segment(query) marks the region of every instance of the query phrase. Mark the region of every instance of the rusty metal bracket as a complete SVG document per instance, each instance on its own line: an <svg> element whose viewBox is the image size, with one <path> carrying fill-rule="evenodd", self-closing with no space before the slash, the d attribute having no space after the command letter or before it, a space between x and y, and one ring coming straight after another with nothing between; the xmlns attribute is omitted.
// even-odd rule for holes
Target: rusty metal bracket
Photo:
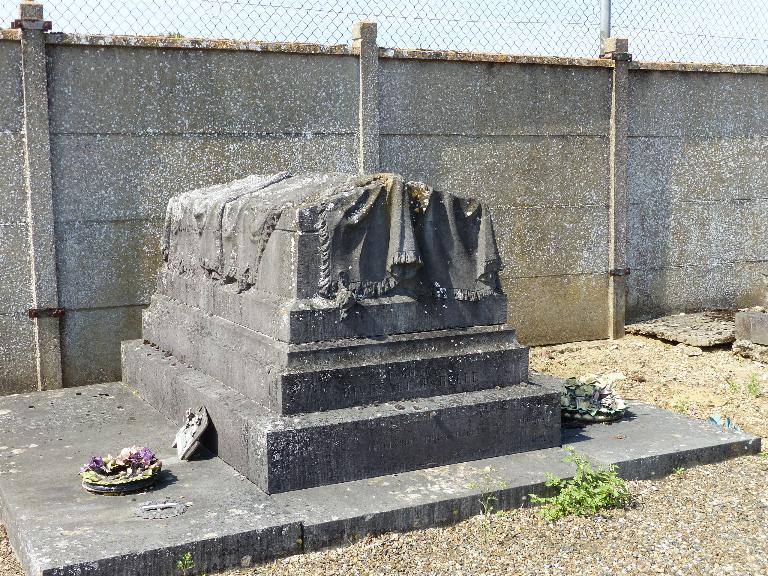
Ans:
<svg viewBox="0 0 768 576"><path fill-rule="evenodd" d="M60 318L64 316L65 312L64 308L43 308L39 309L28 309L28 315L30 319L44 318L45 317Z"/></svg>
<svg viewBox="0 0 768 576"><path fill-rule="evenodd" d="M619 268L617 269L610 269L608 272L609 276L615 277L626 276L630 275L630 269L628 268Z"/></svg>
<svg viewBox="0 0 768 576"><path fill-rule="evenodd" d="M50 31L52 28L52 21L28 20L16 19L11 22L11 28L23 30L27 29L34 30Z"/></svg>

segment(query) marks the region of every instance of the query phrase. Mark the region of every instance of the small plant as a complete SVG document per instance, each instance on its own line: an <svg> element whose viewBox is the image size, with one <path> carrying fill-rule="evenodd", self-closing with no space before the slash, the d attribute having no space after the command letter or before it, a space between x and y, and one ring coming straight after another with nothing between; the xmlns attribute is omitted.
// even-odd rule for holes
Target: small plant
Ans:
<svg viewBox="0 0 768 576"><path fill-rule="evenodd" d="M576 466L576 471L572 479L560 479L548 473L546 486L557 489L558 493L552 497L541 497L531 493L530 497L531 503L544 505L540 511L541 516L551 521L570 515L584 516L594 514L600 510L625 507L630 503L631 497L625 481L618 476L615 466L593 468L590 462L572 449L568 449L569 454L564 460Z"/></svg>
<svg viewBox="0 0 768 576"><path fill-rule="evenodd" d="M673 468L672 474L675 478L679 479L683 477L685 475L686 469L681 466L674 469Z"/></svg>
<svg viewBox="0 0 768 576"><path fill-rule="evenodd" d="M482 493L479 502L482 516L491 516L497 513L495 506L499 499L496 493L501 490L508 488L508 483L496 475L494 469L490 467L486 467L483 471L483 477L478 481L470 483L469 488L480 490Z"/></svg>
<svg viewBox="0 0 768 576"><path fill-rule="evenodd" d="M725 380L729 391L733 394L735 394L739 392L740 386L738 382L731 378L729 378Z"/></svg>
<svg viewBox="0 0 768 576"><path fill-rule="evenodd" d="M495 503L498 502L498 497L492 494L486 494L481 497L479 501L481 509L481 514L484 516L491 516L496 512L495 507Z"/></svg>
<svg viewBox="0 0 768 576"><path fill-rule="evenodd" d="M762 394L762 389L758 379L757 375L753 373L750 377L750 379L746 387L748 394L753 398L759 398Z"/></svg>
<svg viewBox="0 0 768 576"><path fill-rule="evenodd" d="M673 407L675 411L686 414L689 412L689 405L685 402L677 402Z"/></svg>
<svg viewBox="0 0 768 576"><path fill-rule="evenodd" d="M176 563L176 567L179 572L182 576L187 576L194 570L195 564L191 553L187 550L182 556Z"/></svg>

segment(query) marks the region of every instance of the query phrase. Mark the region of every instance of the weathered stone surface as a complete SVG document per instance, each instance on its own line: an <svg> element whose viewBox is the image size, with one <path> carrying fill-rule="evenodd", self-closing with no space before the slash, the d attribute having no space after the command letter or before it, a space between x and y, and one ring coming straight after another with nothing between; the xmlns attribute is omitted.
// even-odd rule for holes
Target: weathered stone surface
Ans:
<svg viewBox="0 0 768 576"><path fill-rule="evenodd" d="M768 314L764 311L738 311L735 316L735 338L740 341L748 341L763 346L768 346Z"/></svg>
<svg viewBox="0 0 768 576"><path fill-rule="evenodd" d="M310 135L261 133L245 134L212 133L208 134L78 134L54 134L52 138L52 171L57 194L57 217L60 221L97 220L162 219L169 198L187 190L226 182L252 174L269 173L290 170L300 173L331 171L348 172L354 169L354 135L314 133ZM146 279L150 286L154 279Z"/></svg>
<svg viewBox="0 0 768 576"><path fill-rule="evenodd" d="M0 509L13 546L28 574L70 574L166 576L175 573L176 563L186 551L191 553L198 571L213 571L287 554L301 551L301 527L299 518L276 503L218 459L207 456L188 462L180 462L171 446L175 428L158 413L118 383L3 398L0 407ZM107 498L86 493L80 486L77 469L93 455L111 453L138 442L151 447L164 462L164 478L156 489L146 494ZM184 515L166 520L144 520L134 514L141 502L166 498L190 504Z"/></svg>
<svg viewBox="0 0 768 576"><path fill-rule="evenodd" d="M759 75L631 70L629 128L629 263L632 273L628 280L628 319L640 319L683 311L751 306L762 302L765 295L758 268L766 272L766 220L765 169L768 153L764 136L768 131L768 118L764 108L766 78Z"/></svg>
<svg viewBox="0 0 768 576"><path fill-rule="evenodd" d="M715 310L692 313L682 313L628 325L625 330L631 334L638 334L686 344L690 346L699 347L714 346L733 342L735 338L734 325L734 310Z"/></svg>
<svg viewBox="0 0 768 576"><path fill-rule="evenodd" d="M634 103L629 118L629 137L638 136L701 138L728 138L748 136L763 136L768 134L768 120L766 94L768 78L759 74L712 74L704 72L678 72L630 70L630 102Z"/></svg>
<svg viewBox="0 0 768 576"><path fill-rule="evenodd" d="M24 222L27 218L26 207L26 193L24 188L23 171L23 158L22 137L18 134L0 132L0 225Z"/></svg>
<svg viewBox="0 0 768 576"><path fill-rule="evenodd" d="M0 225L0 260L3 264L3 271L0 275L0 313L24 313L32 306L31 279L32 270L29 249L29 243L28 228L25 222L14 224Z"/></svg>
<svg viewBox="0 0 768 576"><path fill-rule="evenodd" d="M214 431L203 440L214 452L268 493L280 492L498 455L551 447L559 444L559 394L536 385L524 384L497 389L476 391L283 417L279 417L212 378L182 364L173 357L136 341L123 344L124 381L168 417L182 423L187 407L205 405Z"/></svg>
<svg viewBox="0 0 768 576"><path fill-rule="evenodd" d="M148 303L153 288L149 280L155 277L161 260L157 242L161 221L133 220L118 222L69 222L56 224L57 251L60 303L65 308L84 309L93 308L97 309ZM133 257L137 252L141 258Z"/></svg>
<svg viewBox="0 0 768 576"><path fill-rule="evenodd" d="M558 447L267 496L216 457L204 457L188 462L178 461L169 445L177 428L118 383L0 398L0 452L0 509L12 544L29 574L63 574L169 576L183 553L190 552L198 570L207 572L250 565L265 559L343 543L363 535L448 524L479 513L482 497L493 494L498 510L526 505L528 493L545 494L545 472L567 479L574 470L562 460L566 453ZM760 450L759 439L639 404L633 418L614 424L564 430L564 444L601 463L617 462L620 473L644 479L687 466ZM135 441L151 446L163 458L166 479L149 493L128 497L103 498L87 494L79 487L76 470L88 457ZM165 498L192 504L183 515L164 521L142 520L133 513L140 502ZM64 450L72 459L60 458ZM42 456L48 465L38 465Z"/></svg>
<svg viewBox="0 0 768 576"><path fill-rule="evenodd" d="M497 326L435 331L371 338L357 338L320 343L288 344L221 318L155 295L151 307L143 313L143 337L161 349L172 354L183 363L191 365L278 413L287 414L328 410L385 401L470 391L517 384L527 380L528 351L517 343L513 330Z"/></svg>
<svg viewBox="0 0 768 576"><path fill-rule="evenodd" d="M527 345L538 345L549 344L565 341L577 341L583 339L604 339L608 333L607 309L608 303L606 297L608 279L607 274L590 274L506 279L505 288L509 302L509 324L515 326L520 341Z"/></svg>
<svg viewBox="0 0 768 576"><path fill-rule="evenodd" d="M766 291L764 279L768 273L768 262L733 262L712 265L704 264L668 268L641 270L633 270L628 279L628 318L630 322L688 311L751 307L765 301Z"/></svg>
<svg viewBox="0 0 768 576"><path fill-rule="evenodd" d="M405 296L395 296L361 301L349 310L343 322L339 322L339 309L335 302L318 298L297 300L284 307L276 295L253 290L239 293L235 284L223 285L206 281L199 277L161 274L158 292L163 295L286 342L301 343L358 337L367 337L465 327L475 325L505 324L507 320L507 299L505 295L490 296L478 301L453 301L449 307L439 302L421 302Z"/></svg>
<svg viewBox="0 0 768 576"><path fill-rule="evenodd" d="M433 183L449 190L467 191L499 208L507 206L559 206L563 207L604 206L607 181L607 138L603 136L584 135L471 136L438 132L434 134L402 135L381 135L381 169L391 170L405 175L410 179Z"/></svg>

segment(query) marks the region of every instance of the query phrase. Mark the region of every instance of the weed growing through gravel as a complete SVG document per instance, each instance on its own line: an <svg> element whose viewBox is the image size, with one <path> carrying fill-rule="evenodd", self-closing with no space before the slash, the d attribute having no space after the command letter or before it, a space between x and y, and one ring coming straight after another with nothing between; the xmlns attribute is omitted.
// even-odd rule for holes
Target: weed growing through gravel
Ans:
<svg viewBox="0 0 768 576"><path fill-rule="evenodd" d="M483 537L487 546L496 532L496 527L493 521L495 516L499 516L505 513L495 508L499 500L497 493L510 487L508 482L498 476L496 470L491 467L484 468L482 477L478 480L470 483L469 488L482 492L479 499L481 513L483 520Z"/></svg>
<svg viewBox="0 0 768 576"><path fill-rule="evenodd" d="M672 471L672 475L676 478L682 478L685 474L686 470L685 468L681 466L682 467L677 467Z"/></svg>
<svg viewBox="0 0 768 576"><path fill-rule="evenodd" d="M549 520L553 521L569 515L587 516L605 509L625 507L629 505L631 497L625 481L618 476L615 466L593 468L589 461L576 453L573 449L568 449L569 454L564 460L576 465L576 472L573 478L564 480L548 473L546 485L558 490L557 496L549 497L541 497L534 494L530 495L531 503L543 505L540 511L541 516Z"/></svg>
<svg viewBox="0 0 768 576"><path fill-rule="evenodd" d="M758 380L757 374L752 373L746 388L750 396L756 399L762 395L762 389L760 384Z"/></svg>
<svg viewBox="0 0 768 576"><path fill-rule="evenodd" d="M675 411L685 414L688 414L689 410L689 406L688 403L684 402L677 402L673 407Z"/></svg>

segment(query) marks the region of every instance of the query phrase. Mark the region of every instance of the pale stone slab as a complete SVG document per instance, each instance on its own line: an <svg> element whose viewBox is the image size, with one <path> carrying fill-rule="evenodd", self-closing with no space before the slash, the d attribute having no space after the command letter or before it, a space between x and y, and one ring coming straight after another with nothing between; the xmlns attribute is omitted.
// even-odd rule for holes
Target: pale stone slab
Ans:
<svg viewBox="0 0 768 576"><path fill-rule="evenodd" d="M631 334L636 334L654 337L669 341L683 343L691 346L706 347L730 343L735 340L734 321L734 312L727 310L717 310L692 313L682 313L628 325L625 330Z"/></svg>

